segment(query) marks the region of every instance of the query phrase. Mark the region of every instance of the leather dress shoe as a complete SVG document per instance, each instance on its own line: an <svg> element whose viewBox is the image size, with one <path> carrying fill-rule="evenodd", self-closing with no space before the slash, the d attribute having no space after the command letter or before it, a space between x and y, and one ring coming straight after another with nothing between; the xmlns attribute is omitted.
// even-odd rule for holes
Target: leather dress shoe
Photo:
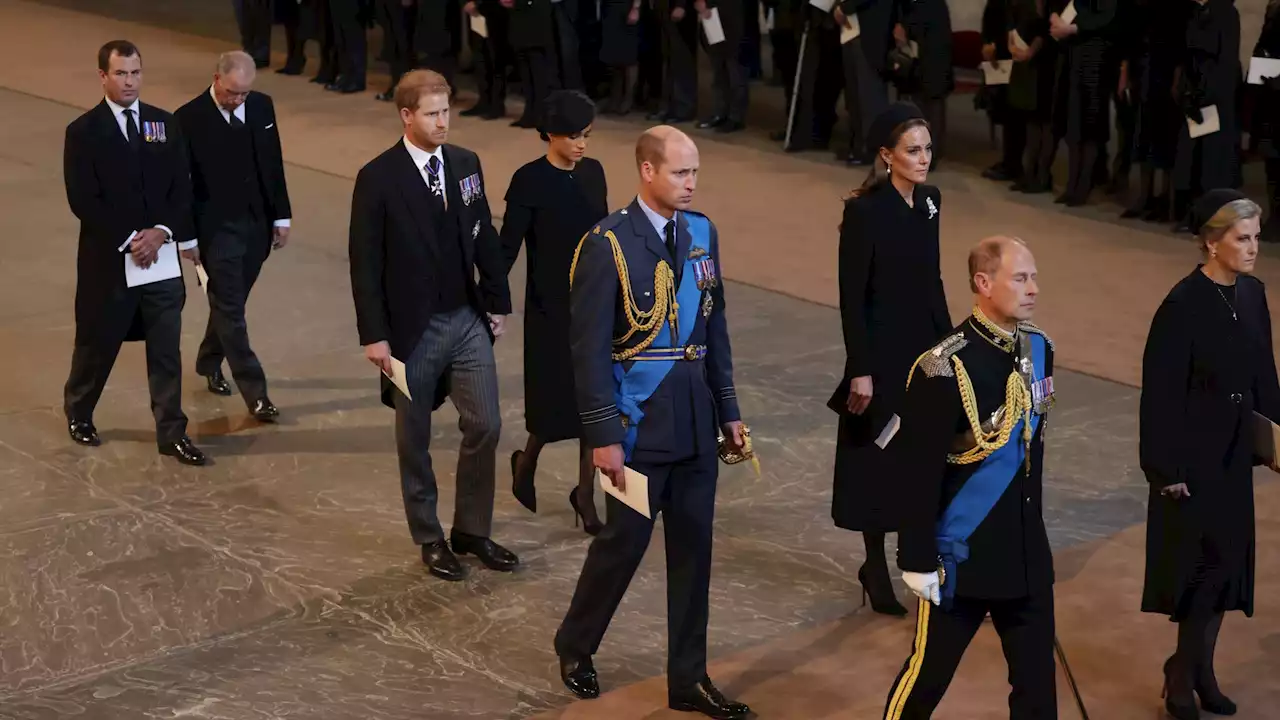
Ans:
<svg viewBox="0 0 1280 720"><path fill-rule="evenodd" d="M522 116L522 117L510 123L510 127L525 129L531 129L535 128L537 123L531 118L527 118Z"/></svg>
<svg viewBox="0 0 1280 720"><path fill-rule="evenodd" d="M721 134L727 134L741 131L745 129L745 122L728 120L715 128L715 132Z"/></svg>
<svg viewBox="0 0 1280 720"><path fill-rule="evenodd" d="M188 436L185 435L175 442L159 444L159 454L176 458L181 464L192 466L204 466L207 462L207 456L198 448L192 442Z"/></svg>
<svg viewBox="0 0 1280 720"><path fill-rule="evenodd" d="M669 692L669 707L674 710L685 712L698 712L718 720L741 720L751 713L750 708L745 704L729 700L715 687L709 678L705 678L692 687L676 692Z"/></svg>
<svg viewBox="0 0 1280 720"><path fill-rule="evenodd" d="M275 422L278 418L280 414L278 408L265 396L254 402L251 411L252 416L260 422L269 423Z"/></svg>
<svg viewBox="0 0 1280 720"><path fill-rule="evenodd" d="M232 396L232 389L221 370L222 369L218 369L206 377L208 390L215 395L224 396Z"/></svg>
<svg viewBox="0 0 1280 720"><path fill-rule="evenodd" d="M713 129L725 124L729 120L725 117L721 116L716 116L707 120L698 122L696 126L700 129Z"/></svg>
<svg viewBox="0 0 1280 720"><path fill-rule="evenodd" d="M447 581L460 581L464 579L465 572L461 564L442 538L422 546L422 559L432 575Z"/></svg>
<svg viewBox="0 0 1280 720"><path fill-rule="evenodd" d="M485 120L496 120L503 119L506 115L505 108L495 107L496 108L491 108L485 111L480 117Z"/></svg>
<svg viewBox="0 0 1280 720"><path fill-rule="evenodd" d="M460 111L458 114L463 117L482 117L489 113L489 109L484 103L478 103L467 109Z"/></svg>
<svg viewBox="0 0 1280 720"><path fill-rule="evenodd" d="M296 63L290 62L275 71L278 74L289 76L294 76L301 75L305 65L302 63Z"/></svg>
<svg viewBox="0 0 1280 720"><path fill-rule="evenodd" d="M488 568L496 571L511 572L520 564L518 558L512 553L490 539L470 535L455 530L451 531L450 540L453 552L459 555L474 555Z"/></svg>
<svg viewBox="0 0 1280 720"><path fill-rule="evenodd" d="M318 74L311 79L310 82L324 86L331 84L335 81L335 77L327 74Z"/></svg>
<svg viewBox="0 0 1280 720"><path fill-rule="evenodd" d="M68 428L70 438L79 445L94 447L101 445L101 441L95 427L91 422L77 421L70 421Z"/></svg>
<svg viewBox="0 0 1280 720"><path fill-rule="evenodd" d="M395 88L391 88L386 91L375 94L375 100L382 102L390 102L394 100Z"/></svg>
<svg viewBox="0 0 1280 720"><path fill-rule="evenodd" d="M582 699L594 699L599 697L600 692L597 674L590 657L583 658L559 657L561 678L566 688L576 696Z"/></svg>
<svg viewBox="0 0 1280 720"><path fill-rule="evenodd" d="M650 113L646 116L646 120L657 122L665 122L672 116L666 111L660 111L662 110Z"/></svg>

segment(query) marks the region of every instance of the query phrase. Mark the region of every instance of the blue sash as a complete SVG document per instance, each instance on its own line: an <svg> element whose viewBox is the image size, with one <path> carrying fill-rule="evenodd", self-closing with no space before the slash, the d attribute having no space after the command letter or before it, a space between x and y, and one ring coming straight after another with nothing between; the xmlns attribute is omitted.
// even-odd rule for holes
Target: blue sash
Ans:
<svg viewBox="0 0 1280 720"><path fill-rule="evenodd" d="M1024 462L1026 452L1022 440L1023 424L1027 420L1023 418L1017 421L1007 443L982 461L950 503L937 524L936 542L945 577L941 590L943 610L949 609L954 598L958 566L969 558L968 539L989 513L1007 489ZM1045 366L1045 338L1030 332L1033 368L1033 381L1042 379ZM1033 412L1030 419L1032 435L1037 431L1041 416Z"/></svg>
<svg viewBox="0 0 1280 720"><path fill-rule="evenodd" d="M613 373L616 386L615 399L618 410L627 420L626 434L622 443L627 461L631 459L637 435L637 429L644 416L641 406L651 397L675 364L676 360L654 360L633 363L630 369L624 369L622 362L614 362ZM691 260L686 256L677 293L679 337L673 344L669 320L664 319L651 348L668 348L686 345L697 320L702 290L698 286ZM690 249L700 249L709 256L710 223L705 217L691 213L683 213L691 239ZM663 291L655 287L655 293Z"/></svg>

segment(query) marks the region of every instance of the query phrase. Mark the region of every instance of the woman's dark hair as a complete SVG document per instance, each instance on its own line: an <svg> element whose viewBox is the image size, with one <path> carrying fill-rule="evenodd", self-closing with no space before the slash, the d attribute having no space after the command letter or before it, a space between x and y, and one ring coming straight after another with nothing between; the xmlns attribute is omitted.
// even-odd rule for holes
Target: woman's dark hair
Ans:
<svg viewBox="0 0 1280 720"><path fill-rule="evenodd" d="M882 149L891 149L897 146L904 134L911 129L923 127L931 132L931 128L928 122L922 118L914 118L901 123L893 129L888 138L889 142L882 148L876 149L872 168L861 186L854 189L846 196L846 200L861 197L869 193L888 182L889 176L889 169L882 157L880 151Z"/></svg>

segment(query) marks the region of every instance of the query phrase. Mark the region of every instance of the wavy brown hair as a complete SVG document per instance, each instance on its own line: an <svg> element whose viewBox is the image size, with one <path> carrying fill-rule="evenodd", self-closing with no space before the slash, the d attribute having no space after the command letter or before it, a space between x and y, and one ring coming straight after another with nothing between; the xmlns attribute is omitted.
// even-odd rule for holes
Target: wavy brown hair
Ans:
<svg viewBox="0 0 1280 720"><path fill-rule="evenodd" d="M869 193L888 182L889 178L889 169L882 156L881 150L895 148L905 133L912 129L922 127L932 132L931 127L924 118L913 118L903 122L894 128L888 138L889 142L881 148L877 148L873 166L861 186L851 190L844 200L859 198Z"/></svg>

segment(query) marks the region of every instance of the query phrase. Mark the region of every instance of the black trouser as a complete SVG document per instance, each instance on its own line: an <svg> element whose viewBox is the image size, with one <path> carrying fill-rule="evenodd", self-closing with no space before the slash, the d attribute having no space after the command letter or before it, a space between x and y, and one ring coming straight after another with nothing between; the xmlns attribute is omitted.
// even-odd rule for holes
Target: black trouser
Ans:
<svg viewBox="0 0 1280 720"><path fill-rule="evenodd" d="M866 135L876 117L887 108L889 103L888 84L866 55L862 39L858 38L841 45L844 72L856 78L856 102L850 103L846 96L846 108L850 115L850 123L858 129L854 150L860 157L871 159L879 149L866 146L867 140ZM931 124L939 120L945 127L945 103L940 111L934 109L935 118L928 118ZM935 127L932 134L935 150L939 146L942 133ZM922 110L927 114L930 109L922 106Z"/></svg>
<svg viewBox="0 0 1280 720"><path fill-rule="evenodd" d="M944 611L927 601L920 600L913 651L891 689L884 717L888 720L923 720L929 718L941 700L969 644L989 613L1001 640L1012 688L1009 698L1010 720L1052 720L1057 717L1056 670L1054 655L1055 626L1052 587L1025 598L998 600L955 597L951 611Z"/></svg>
<svg viewBox="0 0 1280 720"><path fill-rule="evenodd" d="M550 49L546 48L521 49L518 54L522 82L525 98L525 107L521 119L536 123L541 122L543 117L543 106L548 95L558 88L554 57Z"/></svg>
<svg viewBox="0 0 1280 720"><path fill-rule="evenodd" d="M772 57L774 69L783 86L785 100L789 110L799 59L799 35L793 30L771 30L769 34L772 51Z"/></svg>
<svg viewBox="0 0 1280 720"><path fill-rule="evenodd" d="M1001 166L1015 181L1023 179L1025 173L1023 159L1028 144L1028 119L1026 113L1012 108L1007 108L1003 114L1002 133L1002 155Z"/></svg>
<svg viewBox="0 0 1280 720"><path fill-rule="evenodd" d="M736 123L745 123L749 100L749 84L748 71L741 58L740 45L744 30L742 12L741 8L734 10L725 10L720 14L725 40L715 45L706 46L707 53L711 60L713 75L713 90L712 117L723 118Z"/></svg>
<svg viewBox="0 0 1280 720"><path fill-rule="evenodd" d="M802 150L811 148L815 143L825 145L830 139L836 120L835 106L844 86L842 71L841 47L838 29L811 20L807 37L803 37L803 47L798 59L798 97L793 99L795 109L792 122L791 139L787 149Z"/></svg>
<svg viewBox="0 0 1280 720"><path fill-rule="evenodd" d="M361 87L366 86L367 70L367 47L366 30L360 12L360 4L355 0L329 0L332 26L334 31L340 81L346 86Z"/></svg>
<svg viewBox="0 0 1280 720"><path fill-rule="evenodd" d="M247 300L269 252L272 229L268 223L260 219L247 216L238 220L226 223L214 236L202 242L201 260L209 277L207 292L210 309L205 335L199 349L195 366L198 374L207 377L219 370L225 357L242 396L249 407L267 395L266 377L260 362L251 347L247 328L246 311Z"/></svg>
<svg viewBox="0 0 1280 720"><path fill-rule="evenodd" d="M64 410L69 421L90 422L122 344L137 318L144 329L146 362L151 403L156 425L157 443L164 444L175 442L185 435L188 420L181 408L181 364L180 347L182 310L185 300L185 287L180 277L133 288L119 287L99 311L95 327L74 347L69 376L64 391Z"/></svg>
<svg viewBox="0 0 1280 720"><path fill-rule="evenodd" d="M556 65L559 87L572 90L582 90L584 86L581 65L577 24L577 18L571 17L563 2L553 4L556 39Z"/></svg>
<svg viewBox="0 0 1280 720"><path fill-rule="evenodd" d="M287 50L286 68L300 72L306 63L305 44L316 31L314 18L315 10L309 7L305 8L297 2L284 2L283 23L285 29Z"/></svg>
<svg viewBox="0 0 1280 720"><path fill-rule="evenodd" d="M320 67L315 78L317 82L329 83L336 79L340 66L336 33L331 5L331 0L313 0L315 37L320 46Z"/></svg>
<svg viewBox="0 0 1280 720"><path fill-rule="evenodd" d="M631 464L632 469L647 476L651 514L663 513L667 567L668 629L668 687L682 690L699 682L706 676L706 649L714 508L718 466L716 453L705 453L685 461L662 465ZM654 522L608 495L606 499L607 522L591 544L568 612L555 637L555 651L562 657L588 657L595 654L648 546Z"/></svg>
<svg viewBox="0 0 1280 720"><path fill-rule="evenodd" d="M663 104L664 111L674 119L681 120L691 119L696 115L698 90L696 49L698 44L699 25L695 13L690 10L681 21L673 21L669 15L661 18L663 33L662 37L663 57L665 58Z"/></svg>
<svg viewBox="0 0 1280 720"><path fill-rule="evenodd" d="M479 97L477 105L497 113L504 113L507 90L507 75L508 55L505 39L507 32L507 19L505 13L486 16L486 23L489 36L485 38L474 32L468 32L470 45L475 64L474 73L478 85Z"/></svg>
<svg viewBox="0 0 1280 720"><path fill-rule="evenodd" d="M400 0L378 0L377 14L378 22L383 31L384 52L389 66L390 79L389 88L394 89L402 76L412 68L414 58L411 43L411 24L409 12Z"/></svg>
<svg viewBox="0 0 1280 720"><path fill-rule="evenodd" d="M234 4L243 50L254 58L255 62L261 65L269 64L273 13L273 0L234 0Z"/></svg>

